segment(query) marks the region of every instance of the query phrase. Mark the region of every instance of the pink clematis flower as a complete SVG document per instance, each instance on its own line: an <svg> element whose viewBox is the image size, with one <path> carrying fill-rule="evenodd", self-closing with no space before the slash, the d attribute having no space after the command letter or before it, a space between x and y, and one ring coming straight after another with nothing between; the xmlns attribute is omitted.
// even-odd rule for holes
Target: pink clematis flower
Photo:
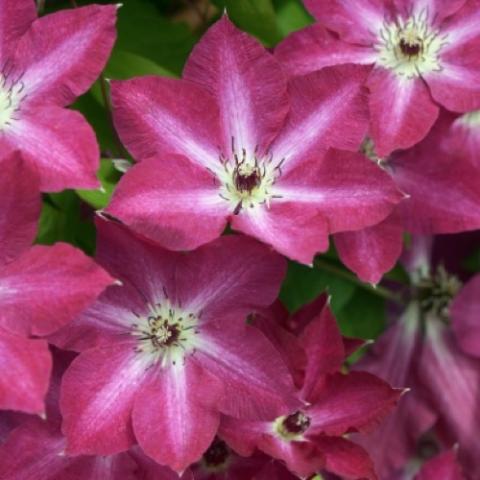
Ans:
<svg viewBox="0 0 480 480"><path fill-rule="evenodd" d="M21 150L27 162L37 170L40 178L40 188L44 191L59 191L68 187L93 188L100 186L95 174L99 164L99 152L94 132L80 113L62 108L70 104L90 87L104 67L115 39L116 6L93 5L72 10L65 10L36 19L36 9L34 0L1 0L0 5L0 149L6 153L15 150Z"/></svg>
<svg viewBox="0 0 480 480"><path fill-rule="evenodd" d="M40 414L44 409L43 399L48 387L51 364L47 341L37 338L50 334L67 323L100 294L103 289L114 281L107 273L81 252L69 245L60 243L53 246L30 246L35 237L36 225L40 211L40 200L37 175L15 154L4 159L0 181L0 195L2 207L0 214L0 302L2 306L0 313L0 359L2 374L0 378L0 409L9 409Z"/></svg>
<svg viewBox="0 0 480 480"><path fill-rule="evenodd" d="M284 410L281 415L273 415L268 422L264 419L243 421L226 416L222 419L219 435L235 450L242 455L250 455L256 447L277 459L282 460L293 473L305 477L323 469L349 479L376 479L372 463L366 451L358 445L345 438L345 434L353 432L365 432L374 429L393 407L402 391L393 389L383 381L370 374L362 372L339 373L347 354L345 344L327 304L299 333L298 337L283 337L285 343L278 341L276 347L290 350L293 344L302 349L306 359L300 393L303 405L295 410ZM261 321L262 328L268 327L266 323ZM268 331L273 327L269 323Z"/></svg>
<svg viewBox="0 0 480 480"><path fill-rule="evenodd" d="M416 235L427 235L462 232L480 229L480 171L462 151L448 148L443 144L451 123L448 114L444 114L426 138L410 150L396 152L383 160L377 156L371 142L367 141L364 145L364 151L373 160L380 163L391 176L400 190L410 196L400 203L389 217L379 224L357 232L345 232L335 235L335 243L341 260L363 280L375 284L380 280L383 274L394 266L400 255L403 247L403 233L406 231Z"/></svg>
<svg viewBox="0 0 480 480"><path fill-rule="evenodd" d="M138 238L121 226L100 220L97 261L123 282L123 286L113 286L89 309L52 341L69 348L83 351L64 375L61 406L64 419L63 430L68 439L67 453L76 454L110 454L128 449L136 440L144 451L158 462L180 472L199 459L212 442L218 428L220 411L241 418L259 417L297 403L290 375L277 352L260 331L245 323L246 316L255 309L267 307L275 299L285 272L285 260L261 244L246 237L232 236L224 237L189 254L169 252Z"/></svg>
<svg viewBox="0 0 480 480"><path fill-rule="evenodd" d="M305 0L304 2L319 23L289 37L277 48L276 55L292 74L305 74L328 66L349 63L374 66L366 82L370 92L369 103L371 119L371 133L380 156L384 157L396 149L410 147L423 139L438 117L439 105L456 112L467 112L480 107L480 88L477 81L480 74L480 60L478 54L480 43L480 21L478 0L355 0L349 2L342 0Z"/></svg>
<svg viewBox="0 0 480 480"><path fill-rule="evenodd" d="M403 197L383 171L354 152L326 150L330 147L356 151L366 132L368 122L363 87L366 73L363 67L345 66L328 69L287 83L281 68L271 54L246 34L237 30L225 16L211 28L195 48L187 63L182 80L157 77L147 77L111 82L115 124L122 140L139 163L129 170L121 181L106 211L140 233L173 250L191 249L217 238L229 222L233 228L271 245L283 255L310 265L316 252L327 250L329 233L360 229L383 220Z"/></svg>

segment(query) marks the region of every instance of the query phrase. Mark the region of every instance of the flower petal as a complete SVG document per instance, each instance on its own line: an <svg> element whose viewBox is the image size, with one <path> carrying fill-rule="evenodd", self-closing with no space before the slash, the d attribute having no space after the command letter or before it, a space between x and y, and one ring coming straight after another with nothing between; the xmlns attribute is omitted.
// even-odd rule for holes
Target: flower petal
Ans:
<svg viewBox="0 0 480 480"><path fill-rule="evenodd" d="M376 62L377 54L370 46L366 46L348 43L337 38L320 24L314 24L291 34L275 48L275 56L291 75L302 75L310 73L328 66L339 65L349 63L360 65L372 65Z"/></svg>
<svg viewBox="0 0 480 480"><path fill-rule="evenodd" d="M243 148L251 154L259 147L260 151L265 151L282 126L289 107L286 86L286 79L280 66L270 53L265 50L256 40L236 28L225 15L211 27L194 49L185 67L184 78L202 86L214 96L219 107L222 124L224 125L223 138L223 151L226 156L230 154L233 140L238 154Z"/></svg>
<svg viewBox="0 0 480 480"><path fill-rule="evenodd" d="M425 463L421 470L414 479L417 480L429 480L433 479L452 480L465 480L460 467L457 461L455 452L450 450L439 455Z"/></svg>
<svg viewBox="0 0 480 480"><path fill-rule="evenodd" d="M319 156L330 147L354 151L358 150L368 130L368 117L366 91L364 85L369 71L367 67L352 65L340 65L342 66L329 67L302 77L293 78L289 84L291 107L287 122L272 146L273 155L277 162L284 158L283 173L288 172L313 156Z"/></svg>
<svg viewBox="0 0 480 480"><path fill-rule="evenodd" d="M467 0L394 0L394 3L397 9L405 16L417 15L426 10L427 19L435 25L440 25L448 17L454 14L465 4Z"/></svg>
<svg viewBox="0 0 480 480"><path fill-rule="evenodd" d="M34 414L44 413L44 398L48 388L52 363L51 356L48 349L48 344L43 340L32 340L0 330L0 361L2 372L0 379L0 409L16 410Z"/></svg>
<svg viewBox="0 0 480 480"><path fill-rule="evenodd" d="M187 359L185 365L179 365L159 371L155 369L151 372L149 381L141 387L135 401L133 415L133 426L137 440L145 453L162 465L166 465L178 472L182 472L192 463L199 460L214 438L219 424L219 414L216 407L222 394L222 386L220 382L205 372L192 359Z"/></svg>
<svg viewBox="0 0 480 480"><path fill-rule="evenodd" d="M116 189L112 200L106 211L126 224L135 231L171 250L191 250L220 236L225 228L230 210L229 203L220 197L212 173L184 157L173 155L158 157L145 160L134 166L124 175Z"/></svg>
<svg viewBox="0 0 480 480"><path fill-rule="evenodd" d="M17 121L13 121L10 127L6 130L0 144L4 150L20 150L26 161L37 171L40 178L40 188L44 191L58 191L68 188L98 188L100 184L96 177L100 156L95 134L90 126L80 113L53 106L43 106L22 112L21 118Z"/></svg>
<svg viewBox="0 0 480 480"><path fill-rule="evenodd" d="M218 109L213 98L207 91L194 83L176 79L149 76L123 81L111 81L111 91L114 122L121 139L136 160L140 161L153 156L164 156L174 154L183 155L199 165L214 169L219 166L221 130Z"/></svg>
<svg viewBox="0 0 480 480"><path fill-rule="evenodd" d="M354 43L370 45L376 40L376 34L381 29L386 13L387 15L386 2L382 0L354 0L350 2L345 2L345 0L303 0L306 6L319 22L330 30L337 32L342 39Z"/></svg>
<svg viewBox="0 0 480 480"><path fill-rule="evenodd" d="M479 321L480 317L480 274L470 280L462 289L453 301L449 308L450 313L452 320L452 325L458 342L463 350L467 353L474 356L480 356L480 325Z"/></svg>
<svg viewBox="0 0 480 480"><path fill-rule="evenodd" d="M387 157L393 150L409 148L423 139L432 127L439 114L439 108L433 101L425 84L420 78L406 79L386 69L378 68L371 73L367 84L370 90L369 100L371 119L371 132L375 145L377 154L381 157Z"/></svg>
<svg viewBox="0 0 480 480"><path fill-rule="evenodd" d="M385 220L378 224L360 231L339 233L335 235L335 245L340 258L345 265L356 273L360 280L373 284L377 284L385 273L393 268L401 254L403 246L403 226L398 215L394 213Z"/></svg>
<svg viewBox="0 0 480 480"><path fill-rule="evenodd" d="M367 432L375 428L394 407L400 396L400 390L392 389L386 382L375 376L365 372L351 372L346 375L338 373L330 376L326 379L322 391L317 393L315 402L307 411L312 420L308 433L310 434L322 433L339 436L349 431Z"/></svg>
<svg viewBox="0 0 480 480"><path fill-rule="evenodd" d="M16 61L26 73L22 76L28 103L54 103L61 106L70 104L90 87L102 71L110 54L116 35L115 29L116 5L101 6L96 4L86 7L60 11L37 19L19 42L15 54Z"/></svg>
<svg viewBox="0 0 480 480"><path fill-rule="evenodd" d="M113 280L104 270L82 252L67 244L59 243L51 247L41 246L34 246L14 262L4 267L0 274L0 284L6 287L6 292L2 292L2 308L0 312L0 323L8 330L29 335L48 335L69 322L79 313L97 298L97 297Z"/></svg>
<svg viewBox="0 0 480 480"><path fill-rule="evenodd" d="M282 414L286 408L298 406L298 402L293 399L294 395L293 383L287 368L276 349L268 341L260 331L248 325L221 329L218 325L209 324L202 327L201 332L201 342L198 346L194 359L203 368L217 377L224 383L225 391L225 397L222 402L220 408L223 413L237 417L248 418L266 418L270 419Z"/></svg>
<svg viewBox="0 0 480 480"><path fill-rule="evenodd" d="M15 48L19 39L30 26L32 22L36 19L37 15L34 2L27 0L3 0L0 12L0 61L2 65L9 59Z"/></svg>
<svg viewBox="0 0 480 480"><path fill-rule="evenodd" d="M2 206L0 214L0 265L11 261L25 250L32 244L36 234L38 220L40 215L41 200L38 188L38 178L35 173L24 161L17 152L5 157L0 162L2 173L0 177L0 202ZM0 299L2 296L2 286L0 282Z"/></svg>
<svg viewBox="0 0 480 480"><path fill-rule="evenodd" d="M74 360L63 376L60 403L63 420L62 430L67 439L67 453L72 455L83 454L107 455L126 450L134 443L134 436L131 424L131 416L135 397L146 375L146 365L135 355L133 342L124 342L85 351Z"/></svg>

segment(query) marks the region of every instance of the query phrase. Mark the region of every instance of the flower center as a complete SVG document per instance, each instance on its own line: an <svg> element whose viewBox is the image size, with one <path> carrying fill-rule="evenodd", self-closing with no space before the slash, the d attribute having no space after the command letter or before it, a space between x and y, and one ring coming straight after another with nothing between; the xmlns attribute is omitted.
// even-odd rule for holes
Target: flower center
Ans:
<svg viewBox="0 0 480 480"><path fill-rule="evenodd" d="M239 214L241 210L248 207L252 209L264 204L268 208L272 199L282 197L274 194L274 185L282 173L281 168L284 160L275 163L272 155L258 156L258 148L251 155L244 148L239 155L235 148L234 142L232 139L232 155L229 159L220 154L220 161L223 168L216 176L220 183L220 197L230 203L234 214Z"/></svg>
<svg viewBox="0 0 480 480"><path fill-rule="evenodd" d="M212 444L204 454L202 458L202 464L205 469L211 472L219 472L225 470L229 463L231 454L229 449L225 442L217 438L215 438Z"/></svg>
<svg viewBox="0 0 480 480"><path fill-rule="evenodd" d="M379 33L375 47L378 53L377 63L401 76L408 78L413 78L429 72L442 70L439 56L442 49L447 43L447 36L443 35L431 25L428 15L428 11L425 9L406 19L399 18L396 22L385 23Z"/></svg>
<svg viewBox="0 0 480 480"><path fill-rule="evenodd" d="M274 429L281 438L288 441L300 439L310 426L311 422L309 417L301 411L298 411L290 415L277 418L274 423Z"/></svg>
<svg viewBox="0 0 480 480"><path fill-rule="evenodd" d="M5 73L0 73L0 131L9 127L13 121L18 120L18 115L20 108L20 104L25 97L22 93L25 87L23 83L20 79L13 79Z"/></svg>
<svg viewBox="0 0 480 480"><path fill-rule="evenodd" d="M169 363L174 365L184 360L185 356L195 351L195 338L198 333L198 318L195 314L186 312L177 308L173 308L167 299L163 303L159 303L150 308L150 312L148 316L142 316L135 314L137 319L133 326L132 334L137 338L138 343L136 348L136 352L149 356L153 363L161 362L161 367L165 367Z"/></svg>

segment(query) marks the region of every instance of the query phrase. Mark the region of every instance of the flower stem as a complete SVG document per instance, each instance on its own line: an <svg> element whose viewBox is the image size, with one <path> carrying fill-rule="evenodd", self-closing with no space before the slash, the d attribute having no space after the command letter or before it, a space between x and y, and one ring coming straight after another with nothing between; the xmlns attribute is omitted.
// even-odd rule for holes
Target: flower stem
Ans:
<svg viewBox="0 0 480 480"><path fill-rule="evenodd" d="M379 285L375 286L361 281L353 274L329 262L319 258L316 258L314 262L314 267L331 273L368 291L373 294L378 296L386 300L391 301L400 305L404 305L400 296L387 288Z"/></svg>

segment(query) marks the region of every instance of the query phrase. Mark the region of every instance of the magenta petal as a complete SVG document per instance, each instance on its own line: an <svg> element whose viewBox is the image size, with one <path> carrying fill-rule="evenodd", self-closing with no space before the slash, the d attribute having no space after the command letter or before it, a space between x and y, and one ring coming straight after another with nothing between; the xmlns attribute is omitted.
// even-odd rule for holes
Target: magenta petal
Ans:
<svg viewBox="0 0 480 480"><path fill-rule="evenodd" d="M375 376L365 372L352 372L347 375L339 374L334 374L328 377L321 392L316 395L315 402L308 410L308 414L312 419L312 424L308 432L317 433L324 433L328 435L341 435L349 431L368 432L375 428L394 407L400 396L401 392L390 387L386 382Z"/></svg>
<svg viewBox="0 0 480 480"><path fill-rule="evenodd" d="M219 414L216 407L222 394L222 386L220 382L205 372L193 361L189 359L183 366L172 366L162 370L153 368L149 380L140 389L135 401L133 413L133 427L139 444L146 454L162 465L166 465L178 472L182 472L192 463L199 460L214 438L219 424Z"/></svg>
<svg viewBox="0 0 480 480"><path fill-rule="evenodd" d="M106 455L126 450L135 442L131 422L131 416L135 397L146 375L146 367L135 354L133 341L89 350L79 355L71 364L63 376L60 401L60 406L63 418L62 430L67 438L67 450L70 455L87 454Z"/></svg>
<svg viewBox="0 0 480 480"><path fill-rule="evenodd" d="M311 440L313 444L317 446L319 450L325 457L325 469L330 472L334 473L344 479L350 479L355 480L359 479L366 480L377 480L373 463L367 452L360 446L348 440L343 438L323 436L318 436Z"/></svg>
<svg viewBox="0 0 480 480"><path fill-rule="evenodd" d="M35 21L19 42L16 52L16 61L25 72L22 78L27 96L27 103L53 103L63 106L71 103L91 86L104 68L116 37L115 24L117 9L115 5L102 6L92 5L86 7L62 11L42 17Z"/></svg>
<svg viewBox="0 0 480 480"><path fill-rule="evenodd" d="M123 81L112 81L111 92L115 125L120 137L133 156L140 161L155 155L164 156L167 162L170 155L175 154L184 156L201 166L207 166L213 169L217 166L220 153L219 143L221 135L218 110L214 98L210 96L206 90L190 82L174 79L150 76Z"/></svg>
<svg viewBox="0 0 480 480"><path fill-rule="evenodd" d="M378 68L371 73L368 82L370 93L369 99L371 118L371 133L374 141L377 154L381 157L387 157L393 150L409 148L423 139L432 127L439 114L439 108L433 101L425 84L420 78L408 79L401 77L386 69Z"/></svg>
<svg viewBox="0 0 480 480"><path fill-rule="evenodd" d="M423 466L421 470L415 478L415 480L430 480L434 479L449 480L465 480L456 458L456 453L453 451L448 451L441 454L430 460Z"/></svg>
<svg viewBox="0 0 480 480"><path fill-rule="evenodd" d="M36 234L38 218L40 214L41 200L38 188L38 178L33 171L22 159L17 152L12 155L4 157L0 163L2 174L0 178L0 201L2 208L0 214L0 265L11 261L30 246L34 239ZM2 287L0 282L0 299L2 296Z"/></svg>
<svg viewBox="0 0 480 480"><path fill-rule="evenodd" d="M52 362L47 343L43 340L32 340L0 330L0 362L2 373L0 377L0 409L16 410L30 413L39 414L44 412L44 398L48 388Z"/></svg>
<svg viewBox="0 0 480 480"><path fill-rule="evenodd" d="M432 20L436 25L441 24L444 19L454 14L465 4L467 0L394 0L393 2L397 9L405 16L411 15L412 11L416 13L422 11L422 9L427 9L428 13L428 18Z"/></svg>
<svg viewBox="0 0 480 480"><path fill-rule="evenodd" d="M234 26L225 14L216 24L211 27L194 49L185 67L184 78L202 86L215 97L220 111L221 121L224 126L223 139L223 147L225 156L231 152L232 138L238 152L244 147L251 155L257 146L264 152L280 129L287 113L289 105L286 88L286 79L278 62L254 39Z"/></svg>
<svg viewBox="0 0 480 480"><path fill-rule="evenodd" d="M320 24L315 24L298 31L291 34L275 48L275 56L282 64L291 75L303 75L323 68L329 66L350 63L360 65L370 65L375 63L376 59L376 53L371 47L352 44L343 41L337 38L329 32Z"/></svg>
<svg viewBox="0 0 480 480"><path fill-rule="evenodd" d="M397 215L394 213L382 222L366 229L354 232L344 232L335 235L335 244L338 253L343 263L349 268L356 273L361 280L372 284L377 284L385 273L394 267L401 254L403 246L403 226Z"/></svg>
<svg viewBox="0 0 480 480"><path fill-rule="evenodd" d="M67 188L80 188L89 189L98 188L100 184L96 177L96 172L99 166L100 155L94 131L80 113L55 106L44 106L26 110L18 121L14 121L0 141L0 145L7 150L20 150L28 163L37 171L40 178L40 188L44 191L58 191Z"/></svg>
<svg viewBox="0 0 480 480"><path fill-rule="evenodd" d="M382 26L386 12L386 2L383 0L352 0L350 3L343 0L304 0L305 5L319 22L330 30L339 33L341 38L352 43L371 45L375 40L375 34Z"/></svg>
<svg viewBox="0 0 480 480"><path fill-rule="evenodd" d="M467 283L453 301L450 307L450 313L452 320L452 325L458 342L462 349L467 353L474 356L480 356L480 275L477 275Z"/></svg>
<svg viewBox="0 0 480 480"><path fill-rule="evenodd" d="M270 419L282 414L286 408L295 408L299 402L294 399L295 391L290 374L280 355L259 330L248 325L237 327L222 328L214 323L203 326L201 330L202 336L201 342L194 356L196 362L223 382L225 389L225 396L222 401L220 407L223 413L236 417Z"/></svg>
<svg viewBox="0 0 480 480"><path fill-rule="evenodd" d="M272 152L277 159L285 158L285 164L281 167L285 175L313 157L317 158L330 147L354 151L358 150L368 130L368 114L366 90L364 84L370 68L354 65L342 65L323 69L305 76L292 78L289 84L289 93L291 101L291 108L284 127L272 145Z"/></svg>
<svg viewBox="0 0 480 480"><path fill-rule="evenodd" d="M0 60L3 65L13 52L19 39L25 32L36 18L37 14L34 2L30 0L3 0L0 12Z"/></svg>
<svg viewBox="0 0 480 480"><path fill-rule="evenodd" d="M182 156L170 155L145 160L134 166L125 174L117 187L112 200L106 211L136 231L171 250L190 250L219 237L225 228L229 211L229 204L218 195L218 186L214 183L212 173Z"/></svg>
<svg viewBox="0 0 480 480"><path fill-rule="evenodd" d="M0 323L12 331L35 335L48 335L69 322L79 313L97 298L100 293L109 285L113 283L113 279L89 257L79 250L67 244L59 243L51 247L41 246L34 246L15 261L7 265L0 273L0 283L7 291L2 293L2 309L0 313Z"/></svg>

